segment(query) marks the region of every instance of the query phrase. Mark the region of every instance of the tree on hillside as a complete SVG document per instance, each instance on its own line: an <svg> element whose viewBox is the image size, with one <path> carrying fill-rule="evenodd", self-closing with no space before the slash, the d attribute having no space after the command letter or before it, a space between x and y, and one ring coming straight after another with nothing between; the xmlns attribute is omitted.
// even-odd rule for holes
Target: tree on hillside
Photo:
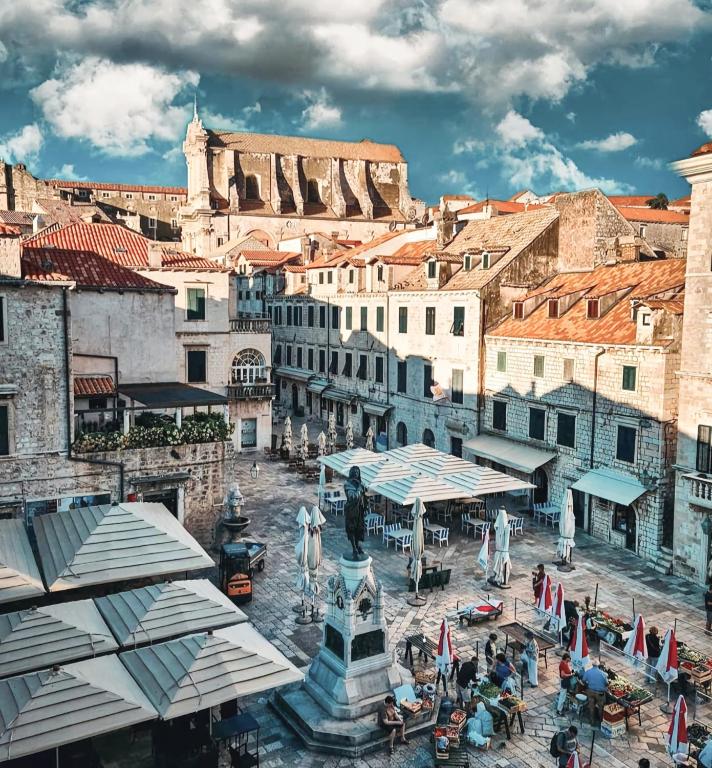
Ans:
<svg viewBox="0 0 712 768"><path fill-rule="evenodd" d="M667 210L669 201L667 196L663 193L659 193L653 198L649 199L646 203L650 208L658 210Z"/></svg>

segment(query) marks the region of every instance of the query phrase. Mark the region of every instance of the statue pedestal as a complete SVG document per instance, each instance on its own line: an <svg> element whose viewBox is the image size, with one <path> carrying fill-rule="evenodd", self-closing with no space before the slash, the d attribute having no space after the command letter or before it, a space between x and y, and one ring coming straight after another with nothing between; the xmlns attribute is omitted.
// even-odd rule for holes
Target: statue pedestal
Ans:
<svg viewBox="0 0 712 768"><path fill-rule="evenodd" d="M295 690L275 693L272 703L279 714L291 725L307 746L352 757L380 748L387 737L385 731L379 727L375 713L387 695L400 685L413 682L410 673L397 663L394 652L389 649L388 629L383 612L383 589L371 570L372 559L367 556L359 561L341 557L339 575L328 580L325 598L327 609L324 619L323 636L318 653L312 662L303 685ZM437 705L429 718L408 725L408 731L415 733L432 727L437 718Z"/></svg>

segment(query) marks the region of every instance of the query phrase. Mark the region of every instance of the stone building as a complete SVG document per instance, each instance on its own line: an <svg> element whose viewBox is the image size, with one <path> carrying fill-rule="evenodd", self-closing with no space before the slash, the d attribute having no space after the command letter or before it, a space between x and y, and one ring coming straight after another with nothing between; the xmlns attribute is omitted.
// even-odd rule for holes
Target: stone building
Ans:
<svg viewBox="0 0 712 768"><path fill-rule="evenodd" d="M646 241L658 256L665 256L669 258L686 258L689 226L689 213L672 210L659 210L650 208L618 206L619 212L637 228L637 234Z"/></svg>
<svg viewBox="0 0 712 768"><path fill-rule="evenodd" d="M206 129L196 113L188 128L183 146L188 170L187 202L180 212L184 248L206 257L228 243L255 234L273 248L282 239L318 232L366 241L388 230L412 225L424 213L424 204L412 199L408 189L407 164L397 147L365 140L358 142L331 141L308 138L231 132Z"/></svg>
<svg viewBox="0 0 712 768"><path fill-rule="evenodd" d="M691 183L691 206L687 256L685 303L685 317L682 341L682 359L678 375L679 387L679 410L676 473L674 572L702 584L712 578L712 358L709 352L712 348L712 214L712 144L707 143L673 167Z"/></svg>
<svg viewBox="0 0 712 768"><path fill-rule="evenodd" d="M678 403L675 374L679 368L685 263L678 260L626 261L585 272L561 273L515 301L510 315L486 335L485 404L480 435L464 446L477 457L527 478L536 486L532 501L560 507L567 489L572 487L577 525L597 537L640 554L667 570L671 562L673 481L672 476Z"/></svg>

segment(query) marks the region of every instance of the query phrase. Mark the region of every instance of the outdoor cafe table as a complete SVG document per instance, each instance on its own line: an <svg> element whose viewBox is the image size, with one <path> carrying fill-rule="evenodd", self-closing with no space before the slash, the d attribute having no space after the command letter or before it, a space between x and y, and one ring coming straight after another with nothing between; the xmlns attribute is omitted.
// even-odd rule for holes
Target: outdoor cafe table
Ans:
<svg viewBox="0 0 712 768"><path fill-rule="evenodd" d="M524 632L532 631L539 646L540 656L544 656L545 666L548 670L548 663L547 654L548 650L555 647L555 643L546 638L532 629L518 622L513 622L499 627L500 631L505 632L505 653L507 647L511 645L513 653L513 660L516 649L524 646L527 642ZM510 637L513 642L510 643Z"/></svg>

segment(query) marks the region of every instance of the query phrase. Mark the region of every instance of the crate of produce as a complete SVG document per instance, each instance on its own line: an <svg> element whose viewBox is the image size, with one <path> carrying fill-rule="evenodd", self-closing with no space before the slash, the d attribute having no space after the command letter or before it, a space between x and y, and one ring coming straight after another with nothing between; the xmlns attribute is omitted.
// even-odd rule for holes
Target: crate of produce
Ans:
<svg viewBox="0 0 712 768"><path fill-rule="evenodd" d="M451 713L450 720L450 725L457 728L460 732L465 726L466 722L466 713L464 710L456 709Z"/></svg>
<svg viewBox="0 0 712 768"><path fill-rule="evenodd" d="M602 721L601 726L601 732L604 737L609 738L615 738L625 734L626 730L625 723L622 719L620 721L613 723Z"/></svg>
<svg viewBox="0 0 712 768"><path fill-rule="evenodd" d="M433 684L435 681L435 673L429 671L423 670L419 670L415 672L415 685L422 685Z"/></svg>
<svg viewBox="0 0 712 768"><path fill-rule="evenodd" d="M446 729L446 735L449 741L451 746L459 746L460 742L460 729L455 726L448 726Z"/></svg>
<svg viewBox="0 0 712 768"><path fill-rule="evenodd" d="M414 701L409 701L403 698L400 702L400 708L406 711L411 714L416 714L420 712L423 706L422 701L418 700Z"/></svg>
<svg viewBox="0 0 712 768"><path fill-rule="evenodd" d="M603 721L607 723L619 723L625 716L625 707L623 707L619 704L606 704L603 708Z"/></svg>

